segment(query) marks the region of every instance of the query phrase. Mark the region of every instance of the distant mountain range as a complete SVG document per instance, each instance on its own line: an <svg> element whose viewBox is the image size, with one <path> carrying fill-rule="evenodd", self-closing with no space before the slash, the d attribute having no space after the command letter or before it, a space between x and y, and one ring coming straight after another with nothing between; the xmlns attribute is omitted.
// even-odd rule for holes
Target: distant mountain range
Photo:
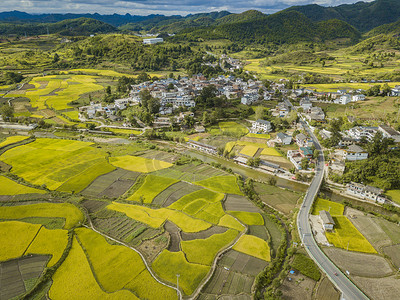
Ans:
<svg viewBox="0 0 400 300"><path fill-rule="evenodd" d="M345 38L355 41L361 37L361 33L369 31L366 36L372 36L380 34L400 33L400 0L378 0L371 2L359 2L349 5L342 5L334 7L325 7L317 5L294 6L269 16L256 10L251 10L238 14L233 14L226 11L195 14L184 16L172 16L156 15L140 16L127 14L123 15L77 14L44 14L34 15L17 11L0 13L0 34L22 34L33 35L51 33L57 33L63 35L87 35L97 33L102 33L145 30L157 33L177 33L177 38L192 39L227 38L233 41L245 43L294 43L302 41L321 41Z"/></svg>

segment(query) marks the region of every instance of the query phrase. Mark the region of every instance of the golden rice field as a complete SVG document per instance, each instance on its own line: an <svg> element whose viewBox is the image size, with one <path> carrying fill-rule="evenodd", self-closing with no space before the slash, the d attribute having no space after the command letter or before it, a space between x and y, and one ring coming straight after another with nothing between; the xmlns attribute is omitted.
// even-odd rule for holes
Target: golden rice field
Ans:
<svg viewBox="0 0 400 300"><path fill-rule="evenodd" d="M0 176L0 195L11 195L30 194L37 193L41 194L46 193L46 192L47 191L29 187L18 183L6 177L2 176Z"/></svg>
<svg viewBox="0 0 400 300"><path fill-rule="evenodd" d="M72 247L67 257L60 267L56 271L52 278L53 282L49 292L50 299L130 299L139 299L132 293L127 290L123 290L112 293L108 293L102 290L95 278L93 274L89 263L83 250L75 237L74 238Z"/></svg>
<svg viewBox="0 0 400 300"><path fill-rule="evenodd" d="M91 230L84 228L80 228L76 230L78 238L85 250L97 279L103 288L108 292L114 292L119 290L128 288L137 295L140 299L171 299L177 294L174 290L158 283L150 274L138 253L126 247L118 245L112 245L107 242L105 238Z"/></svg>
<svg viewBox="0 0 400 300"><path fill-rule="evenodd" d="M264 240L255 236L246 234L246 235L241 236L237 243L233 246L233 249L240 252L247 254L266 261L270 261L271 260L270 253L270 249L268 243Z"/></svg>
<svg viewBox="0 0 400 300"><path fill-rule="evenodd" d="M117 167L128 170L137 172L146 173L152 172L163 169L171 167L173 164L166 162L154 159L149 159L141 157L134 156L128 155L123 156L111 157L110 156L109 160L111 164Z"/></svg>
<svg viewBox="0 0 400 300"><path fill-rule="evenodd" d="M154 209L142 206L125 204L121 204L116 202L114 202L106 207L109 209L125 213L128 217L146 224L154 228L159 228L167 220L173 222L185 232L198 232L210 228L211 224L203 220L194 218L187 215L181 212L166 208Z"/></svg>
<svg viewBox="0 0 400 300"><path fill-rule="evenodd" d="M48 189L69 192L78 192L82 190L96 178L115 169L112 165L108 164L105 158L105 154L96 148L92 147L92 143L78 141L55 139L41 138L31 143L10 149L0 156L0 160L12 166L12 172L22 178L31 183L38 185L45 185Z"/></svg>
<svg viewBox="0 0 400 300"><path fill-rule="evenodd" d="M242 224L233 217L231 215L225 214L220 220L218 224L220 226L221 226L234 229L240 231L244 230L245 228Z"/></svg>
<svg viewBox="0 0 400 300"><path fill-rule="evenodd" d="M259 213L250 212L238 211L228 211L228 213L240 220L243 223L249 225L264 225L264 220L261 214Z"/></svg>
<svg viewBox="0 0 400 300"><path fill-rule="evenodd" d="M244 147L240 152L240 154L251 157L254 157L257 152L259 148L256 146L250 145L248 145Z"/></svg>
<svg viewBox="0 0 400 300"><path fill-rule="evenodd" d="M84 221L84 215L77 207L72 204L66 203L39 203L35 204L12 206L2 206L0 210L0 219L4 219L15 220L32 217L59 218L64 218L65 222L64 229L70 229Z"/></svg>
<svg viewBox="0 0 400 300"><path fill-rule="evenodd" d="M127 198L127 200L145 203L152 203L153 199L160 193L171 185L179 181L174 179L152 175L147 175L143 183L137 191Z"/></svg>
<svg viewBox="0 0 400 300"><path fill-rule="evenodd" d="M232 194L243 195L237 183L237 178L233 175L228 175L226 176L217 176L209 178L204 180L198 181L195 182L195 184L205 187L216 192L223 193Z"/></svg>
<svg viewBox="0 0 400 300"><path fill-rule="evenodd" d="M96 77L85 75L73 75L69 76L51 75L49 76L35 77L29 82L36 87L23 91L18 91L18 94L10 94L6 97L24 97L30 100L32 107L37 108L40 110L48 107L57 110L61 110L71 108L68 104L73 101L78 100L83 94L98 91L104 89L104 87L96 83Z"/></svg>
<svg viewBox="0 0 400 300"><path fill-rule="evenodd" d="M11 137L7 137L4 141L0 142L0 148L4 147L11 144L17 143L21 141L25 140L29 138L28 136L9 136Z"/></svg>

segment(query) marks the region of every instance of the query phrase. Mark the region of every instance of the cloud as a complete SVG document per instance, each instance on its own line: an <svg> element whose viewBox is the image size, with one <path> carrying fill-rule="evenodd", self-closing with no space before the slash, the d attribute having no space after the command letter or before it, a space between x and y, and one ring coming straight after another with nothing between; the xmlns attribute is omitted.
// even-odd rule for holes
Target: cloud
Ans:
<svg viewBox="0 0 400 300"><path fill-rule="evenodd" d="M242 12L251 9L256 9L268 13L272 13L284 9L293 5L318 4L328 6L350 3L354 3L358 0L246 0L226 0L222 1L218 0L1 0L0 5L0 11L5 11L18 10L30 13L92 13L97 12L103 14L111 14L116 13L123 14L128 13L138 15L158 14L173 15L185 15L191 13L207 12L216 11L227 10L231 12Z"/></svg>

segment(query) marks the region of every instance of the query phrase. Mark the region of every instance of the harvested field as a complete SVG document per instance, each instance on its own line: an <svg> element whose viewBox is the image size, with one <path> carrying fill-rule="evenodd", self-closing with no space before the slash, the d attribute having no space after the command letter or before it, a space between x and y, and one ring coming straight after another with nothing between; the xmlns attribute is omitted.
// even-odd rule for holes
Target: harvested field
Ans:
<svg viewBox="0 0 400 300"><path fill-rule="evenodd" d="M271 238L271 246L275 253L276 253L277 250L281 242L282 238L282 234L277 224L269 217L265 215L263 215L265 226L266 227Z"/></svg>
<svg viewBox="0 0 400 300"><path fill-rule="evenodd" d="M217 226L213 226L209 228L209 229L195 233L189 233L181 232L181 236L183 241L188 241L198 239L205 239L210 237L215 234L220 234L226 232L228 229L224 227Z"/></svg>
<svg viewBox="0 0 400 300"><path fill-rule="evenodd" d="M255 277L253 277L243 274L221 267L217 267L211 279L207 284L204 290L204 293L218 296L223 294L230 295L234 295L242 293L248 294L249 297L251 294L251 288Z"/></svg>
<svg viewBox="0 0 400 300"><path fill-rule="evenodd" d="M264 240L268 240L269 236L268 232L265 226L261 225L250 225L252 226L248 226L249 230L248 234L251 235L258 237Z"/></svg>
<svg viewBox="0 0 400 300"><path fill-rule="evenodd" d="M169 206L179 199L187 194L189 194L199 190L203 188L196 185L191 184L184 182L180 181L170 186L156 196L153 200L152 204L159 205L164 207L168 207Z"/></svg>
<svg viewBox="0 0 400 300"><path fill-rule="evenodd" d="M295 300L300 299L312 299L312 294L314 287L316 283L315 281L305 276L300 273L290 274L285 279L280 289L282 292L282 299L291 299Z"/></svg>
<svg viewBox="0 0 400 300"><path fill-rule="evenodd" d="M146 225L142 223L136 221L122 214L118 214L116 217L100 218L93 218L93 225L97 228L106 233L117 239L125 242L133 246L137 246L145 239L150 239L160 234L162 230L150 228Z"/></svg>
<svg viewBox="0 0 400 300"><path fill-rule="evenodd" d="M136 179L140 174L140 173L130 171L119 168L115 170L106 174L102 175L97 178L85 189L81 193L86 196L97 197L107 196L110 197L117 197L123 195L134 183Z"/></svg>
<svg viewBox="0 0 400 300"><path fill-rule="evenodd" d="M28 281L35 281L41 276L44 269L49 258L49 256L30 255L17 259L11 260L6 262L0 263L0 299L9 299L20 295L31 289L31 286L27 286L26 283Z"/></svg>
<svg viewBox="0 0 400 300"><path fill-rule="evenodd" d="M224 206L226 211L241 211L259 213L262 211L258 208L244 196L235 195L231 194L227 194L225 202L224 200Z"/></svg>
<svg viewBox="0 0 400 300"><path fill-rule="evenodd" d="M390 238L392 240L393 244L399 244L400 242L400 228L396 223L390 222L381 218L376 218L375 220Z"/></svg>
<svg viewBox="0 0 400 300"><path fill-rule="evenodd" d="M262 155L261 154L260 159L263 160L277 164L281 167L287 170L291 169L293 166L293 165L290 161L285 158L281 156L273 155ZM269 151L273 150L277 151L275 149L271 148L267 149L263 149L265 150L269 150ZM265 152L263 151L263 153L267 153Z"/></svg>
<svg viewBox="0 0 400 300"><path fill-rule="evenodd" d="M324 277L319 284L317 290L315 298L317 300L339 300L340 298L340 294L341 294L330 281L327 277Z"/></svg>
<svg viewBox="0 0 400 300"><path fill-rule="evenodd" d="M370 299L398 299L400 292L400 288L399 279L394 276L387 277L383 278L369 278L354 276L352 278L357 285L363 290Z"/></svg>
<svg viewBox="0 0 400 300"><path fill-rule="evenodd" d="M373 217L369 215L368 216L362 215L358 215L353 217L349 217L349 219L353 224L368 240L374 247L376 249L380 249L381 247L388 246L392 244L390 237L386 233L377 223L377 218Z"/></svg>
<svg viewBox="0 0 400 300"><path fill-rule="evenodd" d="M137 248L144 256L146 260L146 261L151 262L165 249L168 247L169 235L170 234L167 232L162 233L162 234L150 239L146 240L143 241Z"/></svg>
<svg viewBox="0 0 400 300"><path fill-rule="evenodd" d="M155 159L166 162L170 163L174 163L177 159L178 161L179 156L173 153L161 151L153 150L149 150L139 155L139 156L150 159Z"/></svg>
<svg viewBox="0 0 400 300"><path fill-rule="evenodd" d="M254 185L255 190L260 197L262 201L271 206L277 210L285 214L290 214L296 206L297 202L300 197L299 193L294 192L274 186L262 183L255 182Z"/></svg>
<svg viewBox="0 0 400 300"><path fill-rule="evenodd" d="M151 174L158 176L172 178L184 181L193 182L206 179L210 177L225 175L227 175L227 173L219 169L213 168L212 166L205 164L199 164L189 163L191 164L179 165L175 165L170 168L159 170Z"/></svg>
<svg viewBox="0 0 400 300"><path fill-rule="evenodd" d="M255 276L261 272L268 264L265 260L262 260L246 254L233 250L229 250L222 258L218 263L218 265L228 268L230 270L252 276Z"/></svg>
<svg viewBox="0 0 400 300"><path fill-rule="evenodd" d="M86 200L86 199L80 203L81 205L87 209L89 213L94 213L102 209L107 205L109 204L109 203L105 201L95 200Z"/></svg>
<svg viewBox="0 0 400 300"><path fill-rule="evenodd" d="M383 252L390 257L393 263L396 267L396 268L400 268L400 245L398 244L399 245L388 246L383 248Z"/></svg>
<svg viewBox="0 0 400 300"><path fill-rule="evenodd" d="M330 248L324 248L324 251L333 262L340 268L344 271L347 270L353 275L358 276L377 277L381 277L389 275L393 273L393 271L389 263L382 257L377 255L360 253L348 251L340 249Z"/></svg>
<svg viewBox="0 0 400 300"><path fill-rule="evenodd" d="M173 223L169 221L166 221L164 225L165 230L169 233L170 237L170 242L168 248L169 251L174 252L178 252L181 250L180 247L180 240L181 242L179 231L180 231L178 227Z"/></svg>

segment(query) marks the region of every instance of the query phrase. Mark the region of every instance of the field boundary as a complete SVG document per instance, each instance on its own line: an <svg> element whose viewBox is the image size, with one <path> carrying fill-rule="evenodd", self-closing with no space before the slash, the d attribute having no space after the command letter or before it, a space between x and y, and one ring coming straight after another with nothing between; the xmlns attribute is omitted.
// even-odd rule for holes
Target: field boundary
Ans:
<svg viewBox="0 0 400 300"><path fill-rule="evenodd" d="M179 299L181 300L182 299L182 295L181 291L177 288L171 285L169 285L165 283L158 279L149 266L147 262L141 252L140 252L134 248L126 244L99 231L95 229L89 216L87 216L87 220L89 221L90 226L84 225L83 226L94 231L102 236L107 238L130 249L134 251L139 254L147 269L152 277L159 283L167 287L174 289L179 295Z"/></svg>
<svg viewBox="0 0 400 300"><path fill-rule="evenodd" d="M243 223L234 216L230 215L244 227L244 229L229 246L219 251L216 255L210 270L207 276L203 281L190 296L189 299L196 299L201 292L202 290L212 277L216 269L218 260L219 260L224 253L232 249L236 244L241 237L247 233L248 227L247 225Z"/></svg>

